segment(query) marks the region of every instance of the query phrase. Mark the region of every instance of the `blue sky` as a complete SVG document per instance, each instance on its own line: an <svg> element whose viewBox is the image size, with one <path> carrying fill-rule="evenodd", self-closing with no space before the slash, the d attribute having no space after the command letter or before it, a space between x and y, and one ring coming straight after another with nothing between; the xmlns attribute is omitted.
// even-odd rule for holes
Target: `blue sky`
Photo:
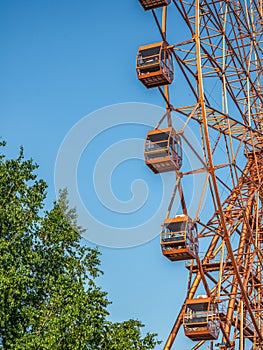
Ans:
<svg viewBox="0 0 263 350"><path fill-rule="evenodd" d="M138 225L149 219L158 208L162 193L161 178L147 170L141 155L115 164L110 185L115 197L124 203L130 201L131 213L121 214L100 204L93 186L93 167L99 157L113 145L117 147L120 156L125 157L124 146L116 143L131 139L138 139L138 145L144 138L146 133L162 114L148 106L143 107L139 103L153 104L163 108L165 104L156 90L147 90L137 80L135 70L135 57L138 46L161 40L151 14L144 12L138 2L133 0L98 1L48 0L0 0L0 97L1 135L8 142L7 155L11 157L16 156L20 145L24 146L26 156L31 157L40 165L39 176L47 181L50 186L46 205L50 206L55 196L54 175L56 159L63 140L77 123L98 110L114 104L124 104L123 115L124 126L116 126L100 133L84 150L80 157L77 175L78 188L83 202L90 212L107 226L127 228ZM161 255L158 235L165 212L163 208L159 220L155 219L150 234L152 239L140 246L123 249L100 247L102 254L102 268L105 273L99 284L109 293L109 299L114 303L110 306L111 320L118 321L138 317L146 326L146 330L157 332L160 339L165 342L182 303L187 289L187 272L183 262L171 263ZM175 83L171 89L175 101L182 101L187 98L184 88L184 82L177 79L178 71L175 67ZM175 25L169 32L170 40L176 41L179 37L184 38L185 33L180 31L180 18L171 10ZM104 110L91 118L103 130L103 118L115 119L117 112L111 111L109 117ZM193 343L181 334L174 348L190 348ZM130 101L138 103L141 123L131 113ZM109 173L101 171L96 176L98 186ZM172 193L173 180L169 174L164 178ZM138 196L140 210L134 210L133 194ZM147 186L135 182L135 193L130 185L138 178L146 182ZM149 193L145 204L144 199L146 189ZM74 154L74 141L71 149ZM134 228L134 235L139 233Z"/></svg>

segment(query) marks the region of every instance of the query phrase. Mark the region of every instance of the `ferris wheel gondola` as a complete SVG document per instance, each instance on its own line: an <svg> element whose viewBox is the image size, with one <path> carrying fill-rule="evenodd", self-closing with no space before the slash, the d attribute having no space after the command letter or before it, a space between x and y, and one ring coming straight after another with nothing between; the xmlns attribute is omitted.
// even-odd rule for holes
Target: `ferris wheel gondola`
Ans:
<svg viewBox="0 0 263 350"><path fill-rule="evenodd" d="M137 54L136 65L136 69L138 78L147 88L151 88L166 85L171 84L173 80L174 74L172 55L169 48L165 42L161 42L142 46L140 47Z"/></svg>
<svg viewBox="0 0 263 350"><path fill-rule="evenodd" d="M139 0L139 1L144 9L145 10L150 10L158 8L169 5L171 1L172 0Z"/></svg>
<svg viewBox="0 0 263 350"><path fill-rule="evenodd" d="M155 173L161 173L171 171L179 171L182 165L182 149L180 136L178 135L172 127L161 129L156 129L149 131L146 137L144 153L146 165Z"/></svg>

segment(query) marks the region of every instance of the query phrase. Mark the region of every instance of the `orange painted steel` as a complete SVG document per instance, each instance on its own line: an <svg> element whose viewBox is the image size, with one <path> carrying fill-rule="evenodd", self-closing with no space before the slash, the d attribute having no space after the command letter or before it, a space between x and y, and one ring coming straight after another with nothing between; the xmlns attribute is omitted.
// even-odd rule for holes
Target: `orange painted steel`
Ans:
<svg viewBox="0 0 263 350"><path fill-rule="evenodd" d="M183 133L187 124L191 125L198 124L202 154L192 149L194 155L200 162L200 167L196 169L187 168L186 163L174 168L167 166L166 171L175 171L176 183L164 223L163 228L178 217L176 212L170 217L177 190L182 210L187 217L187 202L184 195L186 177L205 172L202 194L198 200L194 222L198 225L198 243L206 242L204 253L196 252L195 256L183 251L180 259L180 249L187 249L185 237L177 241L167 231L167 237L172 240L165 242L165 229L161 234L161 252L173 262L183 259L187 260L186 267L189 271L188 286L185 300L181 300L181 309L164 346L165 350L178 348L180 334L179 329L183 325L186 336L197 342L191 349L205 349L217 346L221 350L263 350L263 149L263 0L238 0L234 1L222 0L172 0L170 6L164 6L162 10L152 11L163 45L168 48L183 78L184 94L190 102L180 106L178 95L173 92L173 84L179 84L179 80L175 79L174 83L156 85L165 103L167 124L172 128L174 116L184 118L184 128L174 133L189 146L190 142ZM191 324L191 313L188 306L200 301L197 295L205 291L211 305L218 305L219 310L215 314L207 311L206 320L196 319ZM177 37L172 37L174 42L168 42L170 26L174 26L175 21L169 22L175 12L181 17L180 30L184 35L181 41L179 31ZM165 117L159 122L155 132L160 132L159 128ZM162 172L152 168L155 173ZM167 14L171 9L171 17Z"/></svg>

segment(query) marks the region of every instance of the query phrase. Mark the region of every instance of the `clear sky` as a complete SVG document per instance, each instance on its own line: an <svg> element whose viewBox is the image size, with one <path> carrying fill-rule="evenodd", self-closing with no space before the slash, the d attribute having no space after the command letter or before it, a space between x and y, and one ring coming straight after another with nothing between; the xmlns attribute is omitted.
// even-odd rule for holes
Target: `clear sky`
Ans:
<svg viewBox="0 0 263 350"><path fill-rule="evenodd" d="M160 339L165 342L186 294L187 286L187 272L183 262L172 263L161 255L158 234L173 187L174 180L169 174L163 177L168 192L163 191L161 177L150 172L143 163L143 142L146 132L162 117L164 103L157 91L145 89L137 80L135 70L135 57L138 46L161 40L151 14L145 12L136 0L93 1L85 0L0 0L0 103L1 134L8 144L7 150L8 156L16 156L20 145L24 146L26 157L32 157L40 166L38 175L49 183L47 205L50 206L55 196L54 177L57 157L62 152L60 147L65 137L73 134L74 138L66 145L69 163L61 166L58 185L63 174L70 174L75 161L80 161L73 171L82 203L91 217L102 223L101 230L85 221L85 214L80 223L88 229L94 243L98 239L111 241L111 232L123 230L126 238L120 245L135 246L123 249L101 246L103 276L99 282L109 294L111 318L114 322L136 317L145 323L147 331L157 332ZM185 35L180 30L180 21L174 13L169 33L171 42ZM175 78L172 92L174 100L180 101L186 99L183 82ZM190 348L194 344L181 334L174 348ZM79 140L85 141L79 154L75 154ZM107 236L101 238L103 227ZM192 196L192 184L187 195ZM111 159L115 159L115 164L109 164ZM119 246L116 240L112 245ZM159 106L153 107L143 103Z"/></svg>

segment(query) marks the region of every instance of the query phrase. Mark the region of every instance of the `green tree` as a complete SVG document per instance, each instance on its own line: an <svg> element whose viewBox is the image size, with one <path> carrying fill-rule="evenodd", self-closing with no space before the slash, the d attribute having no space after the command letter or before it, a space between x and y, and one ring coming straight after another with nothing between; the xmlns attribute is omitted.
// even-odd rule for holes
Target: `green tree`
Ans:
<svg viewBox="0 0 263 350"><path fill-rule="evenodd" d="M76 212L68 207L65 190L62 192L59 201L54 203L53 208L48 211L44 211L44 201L46 196L47 186L43 180L39 180L34 173L38 167L32 160L25 160L22 147L17 159L6 159L4 155L0 155L0 342L0 349L53 349L92 349L99 350L152 349L159 343L155 334L147 333L144 337L141 333L142 324L138 321L131 320L120 323L113 323L107 320L109 315L107 308L108 304L107 293L103 291L96 285L95 280L102 272L99 268L99 251L81 244L81 229L77 224ZM6 146L2 141L1 146Z"/></svg>

